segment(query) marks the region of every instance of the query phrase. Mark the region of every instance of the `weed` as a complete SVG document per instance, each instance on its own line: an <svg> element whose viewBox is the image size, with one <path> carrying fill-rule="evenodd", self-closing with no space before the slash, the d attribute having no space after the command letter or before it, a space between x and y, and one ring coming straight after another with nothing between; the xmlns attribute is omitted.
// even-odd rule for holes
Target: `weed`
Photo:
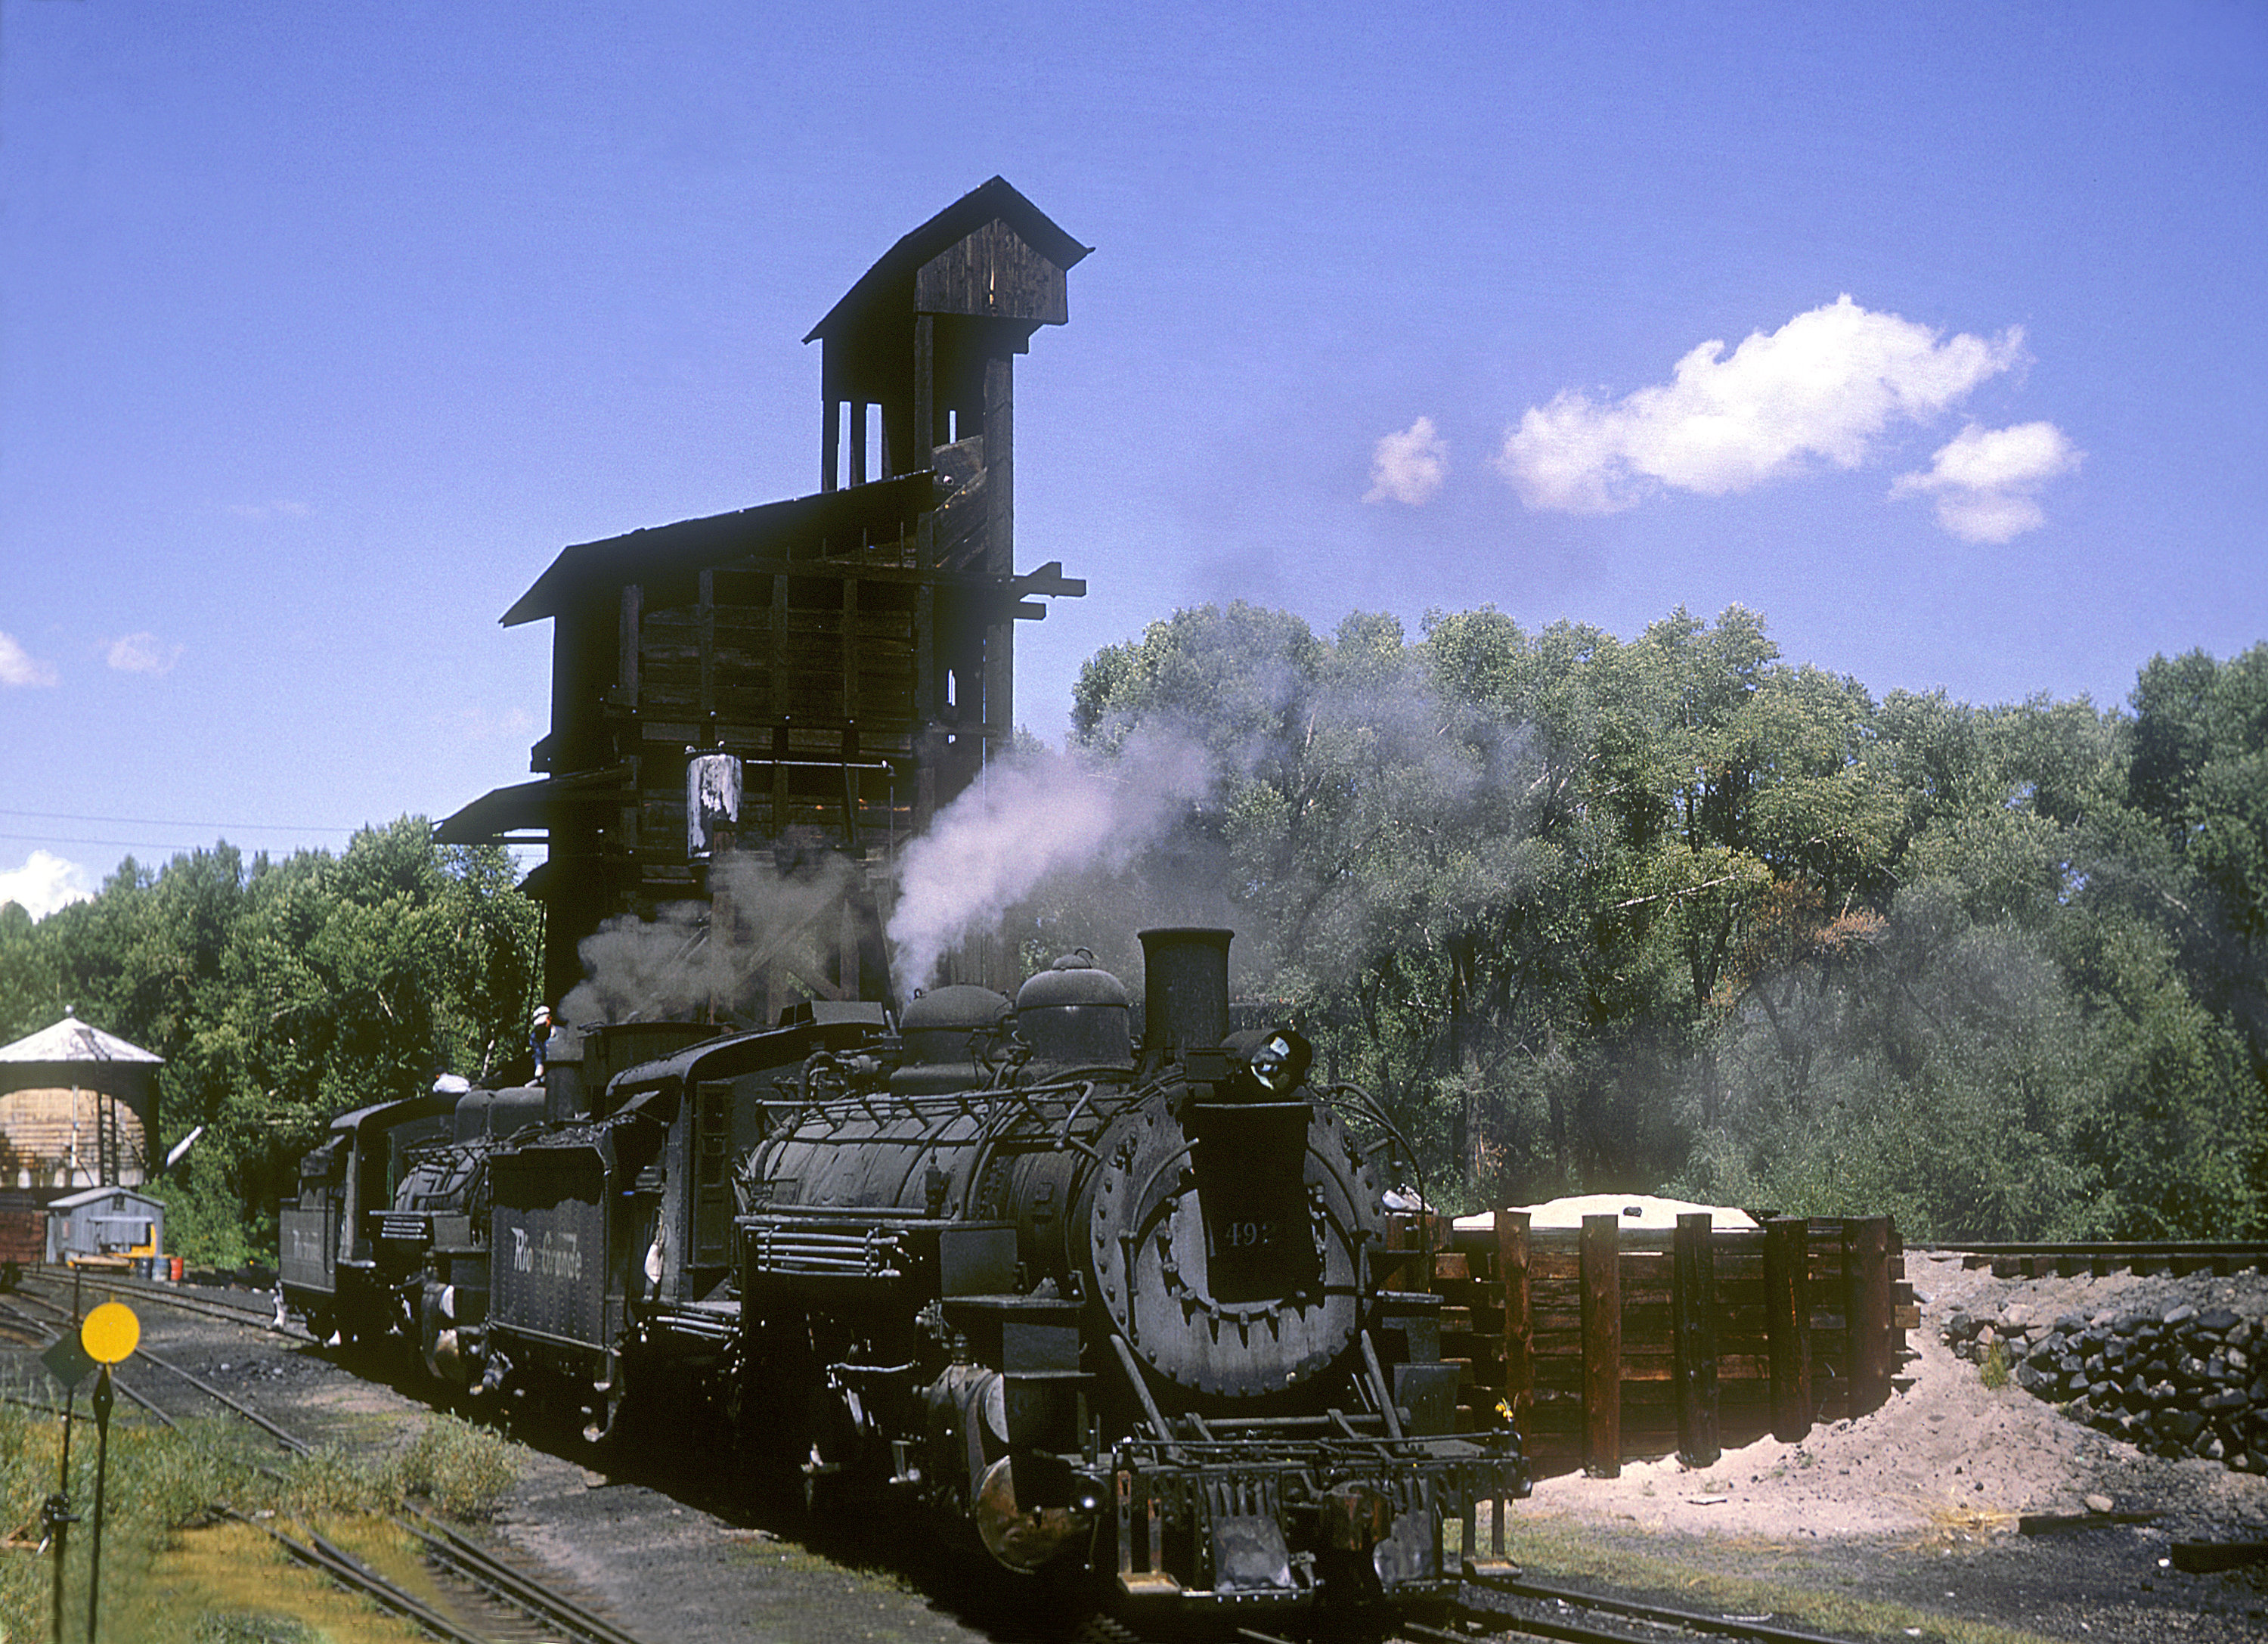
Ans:
<svg viewBox="0 0 2268 1644"><path fill-rule="evenodd" d="M273 1506L280 1512L297 1518L317 1518L348 1513L387 1513L400 1508L403 1494L395 1470L377 1459L354 1454L337 1445L328 1445L294 1456L285 1463L275 1487Z"/></svg>
<svg viewBox="0 0 2268 1644"><path fill-rule="evenodd" d="M1950 1618L1836 1589L1786 1545L1738 1538L1662 1538L1639 1545L1567 1522L1516 1516L1507 1522L1507 1551L1520 1563L1550 1568L1557 1576L1576 1576L1682 1595L1687 1607L1725 1611L1778 1612L1781 1621L1848 1634L1925 1637L1955 1644L2047 1644L2041 1636L2018 1627Z"/></svg>
<svg viewBox="0 0 2268 1644"><path fill-rule="evenodd" d="M513 1468L506 1444L492 1432L444 1414L430 1419L399 1463L400 1487L404 1494L424 1496L445 1515L462 1522L490 1517L514 1479Z"/></svg>
<svg viewBox="0 0 2268 1644"><path fill-rule="evenodd" d="M389 1558L414 1575L419 1566L404 1537L365 1515L398 1508L409 1490L431 1494L445 1511L479 1512L511 1477L501 1441L458 1423L437 1424L398 1457L335 1448L277 1463L267 1443L229 1422L191 1422L177 1432L120 1419L110 1431L103 1574L103 1636L157 1644L402 1644L411 1631L283 1565L274 1548L249 1530L212 1521L215 1503L314 1521L333 1537L363 1544L358 1554L385 1567ZM57 1485L61 1421L18 1404L0 1404L0 1539L35 1545L40 1503ZM45 1639L50 1632L51 1558L0 1557L0 1640ZM69 1487L72 1506L85 1519L92 1506L97 1448L90 1433L73 1443ZM85 1530L73 1533L66 1570L65 1615L84 1615L91 1538Z"/></svg>
<svg viewBox="0 0 2268 1644"><path fill-rule="evenodd" d="M1986 1388L1996 1390L2008 1385L2013 1369L2011 1358L2005 1342L1996 1339L1989 1346L1980 1363L1980 1378Z"/></svg>
<svg viewBox="0 0 2268 1644"><path fill-rule="evenodd" d="M191 1644L320 1644L320 1635L306 1623L293 1618L278 1615L239 1612L209 1614L199 1618Z"/></svg>

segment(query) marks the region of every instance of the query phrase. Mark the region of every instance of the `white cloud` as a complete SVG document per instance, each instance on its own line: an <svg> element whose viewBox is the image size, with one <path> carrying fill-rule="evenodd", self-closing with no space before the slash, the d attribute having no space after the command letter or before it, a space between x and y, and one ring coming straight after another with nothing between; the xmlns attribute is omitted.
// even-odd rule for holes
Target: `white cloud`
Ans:
<svg viewBox="0 0 2268 1644"><path fill-rule="evenodd" d="M227 512L235 517L249 520L266 520L277 518L298 519L308 517L312 512L310 506L303 502L288 499L278 499L268 503L229 505Z"/></svg>
<svg viewBox="0 0 2268 1644"><path fill-rule="evenodd" d="M59 684L59 677L52 666L31 656L11 635L0 630L0 687L40 686L52 687Z"/></svg>
<svg viewBox="0 0 2268 1644"><path fill-rule="evenodd" d="M183 647L177 644L168 648L158 637L144 630L114 639L107 649L106 658L108 667L120 672L162 675L170 671L182 653Z"/></svg>
<svg viewBox="0 0 2268 1644"><path fill-rule="evenodd" d="M1984 381L2024 359L2021 328L1990 340L1964 333L1945 340L1927 326L1859 307L1846 293L1835 303L1799 314L1773 334L1753 333L1727 358L1721 339L1702 343L1676 363L1671 382L1638 389L1616 402L1595 402L1578 391L1563 391L1547 407L1529 409L1506 437L1495 465L1532 508L1603 513L1631 506L1650 483L1712 496L1744 490L1820 459L1845 469L1861 465L1895 418L1925 423L1952 408Z"/></svg>
<svg viewBox="0 0 2268 1644"><path fill-rule="evenodd" d="M1938 523L1955 534L1969 542L2000 543L2043 523L2045 516L2034 494L2050 480L2076 470L2083 457L2052 423L2037 421L1992 431L1972 424L1935 453L1930 470L1901 475L1891 486L1890 497L1934 494Z"/></svg>
<svg viewBox="0 0 2268 1644"><path fill-rule="evenodd" d="M92 894L89 873L82 866L40 849L33 851L23 868L0 872L0 904L13 901L21 904L35 921L70 903L88 899Z"/></svg>
<svg viewBox="0 0 2268 1644"><path fill-rule="evenodd" d="M1412 506L1424 505L1439 490L1447 475L1447 445L1428 417L1419 417L1408 430L1382 435L1374 447L1372 468L1373 487L1362 500L1373 503L1389 498Z"/></svg>

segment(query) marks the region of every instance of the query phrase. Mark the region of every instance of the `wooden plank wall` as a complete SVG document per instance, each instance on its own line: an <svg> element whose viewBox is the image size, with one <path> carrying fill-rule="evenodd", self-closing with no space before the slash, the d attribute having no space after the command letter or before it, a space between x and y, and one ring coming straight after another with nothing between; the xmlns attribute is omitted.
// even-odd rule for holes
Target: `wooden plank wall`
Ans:
<svg viewBox="0 0 2268 1644"><path fill-rule="evenodd" d="M1444 1218L1397 1217L1390 1226L1388 1286L1429 1290L1442 1296L1442 1355L1466 1367L1461 1398L1466 1420L1484 1426L1500 1401L1513 1412L1539 1476L1580 1469L1610 1475L1624 1461L1679 1453L1697 1467L1768 1434L1797 1441L1816 1423L1868 1412L1888 1400L1893 1371L1905 1360L1904 1331L1919 1324L1896 1235L1888 1219L1776 1219L1759 1229L1709 1233L1706 1217L1689 1218L1679 1234L1624 1230L1615 1217L1589 1218L1584 1230L1529 1230L1526 1213L1498 1212L1493 1228L1453 1229Z"/></svg>
<svg viewBox="0 0 2268 1644"><path fill-rule="evenodd" d="M46 1216L32 1192L13 1190L0 1190L0 1262L13 1261L26 1268L42 1262L45 1253Z"/></svg>

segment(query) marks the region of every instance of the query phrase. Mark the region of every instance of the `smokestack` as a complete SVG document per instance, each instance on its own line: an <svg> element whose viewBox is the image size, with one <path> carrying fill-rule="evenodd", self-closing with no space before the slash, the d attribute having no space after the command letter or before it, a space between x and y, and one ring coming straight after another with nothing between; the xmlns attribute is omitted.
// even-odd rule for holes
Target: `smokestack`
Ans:
<svg viewBox="0 0 2268 1644"><path fill-rule="evenodd" d="M1227 954L1234 933L1225 929L1168 926L1138 933L1145 954L1145 1025L1144 1066L1152 1072L1166 1060L1179 1061L1189 1049L1216 1047L1228 1030Z"/></svg>

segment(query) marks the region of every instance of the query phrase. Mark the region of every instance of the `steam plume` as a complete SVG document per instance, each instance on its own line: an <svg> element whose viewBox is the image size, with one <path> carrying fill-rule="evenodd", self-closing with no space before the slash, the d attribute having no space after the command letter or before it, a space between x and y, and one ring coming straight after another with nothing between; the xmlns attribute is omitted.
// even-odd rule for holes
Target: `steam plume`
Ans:
<svg viewBox="0 0 2268 1644"><path fill-rule="evenodd" d="M690 902L664 905L651 920L626 915L608 920L578 947L586 973L561 1006L563 1019L575 1024L684 1017L717 1003L727 1014L744 1019L758 1006L769 974L777 969L819 976L834 919L855 888L855 870L844 859L829 853L784 870L765 856L733 855L711 866L711 883L733 912L728 930L715 927L708 903Z"/></svg>
<svg viewBox="0 0 2268 1644"><path fill-rule="evenodd" d="M1081 754L1047 751L997 764L936 817L929 831L910 844L902 858L898 904L887 927L895 975L904 992L931 984L947 950L998 919L1049 876L1091 867L1116 869L1167 836L1175 821L1210 785L1204 750L1177 737L1138 735L1107 765Z"/></svg>

